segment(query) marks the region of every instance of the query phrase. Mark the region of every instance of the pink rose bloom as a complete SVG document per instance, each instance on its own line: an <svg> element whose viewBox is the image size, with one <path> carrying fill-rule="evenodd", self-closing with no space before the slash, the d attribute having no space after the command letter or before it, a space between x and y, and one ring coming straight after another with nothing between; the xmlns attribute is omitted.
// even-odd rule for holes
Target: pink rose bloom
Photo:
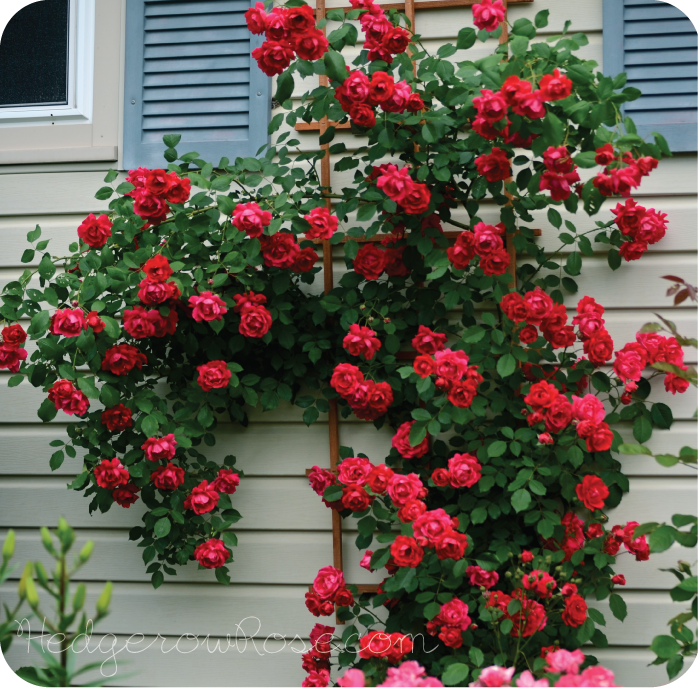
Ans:
<svg viewBox="0 0 700 700"><path fill-rule="evenodd" d="M364 687L365 683L365 677L362 671L363 670L351 668L341 677L337 680L337 684L342 687Z"/></svg>
<svg viewBox="0 0 700 700"><path fill-rule="evenodd" d="M334 598L336 592L345 586L344 577L342 571L332 566L327 566L320 569L313 583L313 588L322 600L328 600Z"/></svg>
<svg viewBox="0 0 700 700"><path fill-rule="evenodd" d="M466 576L471 585L480 587L482 586L488 589L494 586L499 581L499 574L496 572L489 572L478 566L469 566L466 570Z"/></svg>
<svg viewBox="0 0 700 700"><path fill-rule="evenodd" d="M304 218L311 226L310 230L305 233L305 237L310 240L317 239L326 240L331 238L337 229L338 225L338 218L330 213L328 209L324 207L318 207L310 211Z"/></svg>
<svg viewBox="0 0 700 700"><path fill-rule="evenodd" d="M192 310L192 318L197 322L220 320L227 311L227 306L220 297L208 291L204 291L198 296L191 296L189 299L189 304Z"/></svg>
<svg viewBox="0 0 700 700"><path fill-rule="evenodd" d="M547 664L544 671L552 673L578 674L579 668L585 658L583 653L579 649L571 652L564 649L560 649L549 653L545 656Z"/></svg>
<svg viewBox="0 0 700 700"><path fill-rule="evenodd" d="M468 685L470 687L498 687L509 686L513 675L515 671L514 667L507 668L498 666L491 666L483 669L478 679Z"/></svg>
<svg viewBox="0 0 700 700"><path fill-rule="evenodd" d="M399 170L394 164L386 166L384 174L377 178L376 184L386 195L395 200L399 199L415 186L409 174L407 166Z"/></svg>
<svg viewBox="0 0 700 700"><path fill-rule="evenodd" d="M317 466L313 466L309 475L309 482L313 490L321 497L326 488L336 482L336 477L330 470L322 469Z"/></svg>
<svg viewBox="0 0 700 700"><path fill-rule="evenodd" d="M428 687L423 683L427 679L423 677L426 670L415 661L405 661L397 668L389 667L387 671L387 679L376 687Z"/></svg>
<svg viewBox="0 0 700 700"><path fill-rule="evenodd" d="M596 397L591 394L587 394L581 397L575 395L572 397L573 403L573 412L574 418L580 421L590 421L595 424L603 422L605 415L605 409L601 401Z"/></svg>
<svg viewBox="0 0 700 700"><path fill-rule="evenodd" d="M442 605L439 615L439 619L441 624L457 628L463 631L468 629L471 623L471 619L468 614L469 610L468 605L458 598L454 598L450 601Z"/></svg>
<svg viewBox="0 0 700 700"><path fill-rule="evenodd" d="M442 683L438 678L430 676L426 676L426 677L420 680L417 687L444 687Z"/></svg>
<svg viewBox="0 0 700 700"><path fill-rule="evenodd" d="M373 553L371 550L366 550L362 558L359 566L371 572L375 571L371 568L370 564Z"/></svg>
<svg viewBox="0 0 700 700"><path fill-rule="evenodd" d="M171 460L175 457L177 441L174 438L174 434L169 434L159 438L157 437L148 438L142 446L146 454L146 458L150 461L157 461L161 459Z"/></svg>
<svg viewBox="0 0 700 700"><path fill-rule="evenodd" d="M489 225L482 223L478 223L474 228L472 240L475 252L483 257L493 252L497 252L502 250L504 246L502 237L506 233L504 224L499 224L496 226Z"/></svg>
<svg viewBox="0 0 700 700"><path fill-rule="evenodd" d="M357 324L351 324L347 334L343 340L343 348L353 356L361 356L367 360L371 360L376 352L381 348L381 341L376 336L376 332L367 327L361 327Z"/></svg>
<svg viewBox="0 0 700 700"><path fill-rule="evenodd" d="M263 232L263 227L269 225L272 219L272 213L261 210L258 203L252 202L236 205L232 217L232 222L235 227L253 237L261 236Z"/></svg>
<svg viewBox="0 0 700 700"><path fill-rule="evenodd" d="M481 465L472 455L464 454L456 454L448 460L448 469L450 484L456 488L465 487L470 487L477 483L481 476Z"/></svg>
<svg viewBox="0 0 700 700"><path fill-rule="evenodd" d="M590 666L580 674L578 687L617 687L614 683L614 676L613 672L601 666Z"/></svg>
<svg viewBox="0 0 700 700"><path fill-rule="evenodd" d="M442 509L434 509L436 510L428 511L417 518L413 525L415 536L421 546L429 545L434 546L443 535L452 531L452 518Z"/></svg>
<svg viewBox="0 0 700 700"><path fill-rule="evenodd" d="M549 687L549 681L545 678L536 681L530 670L525 670L527 671L522 672L520 676L516 681L516 687Z"/></svg>
<svg viewBox="0 0 700 700"><path fill-rule="evenodd" d="M472 6L473 18L476 27L490 32L496 30L501 22L505 20L505 8L501 0L484 0Z"/></svg>
<svg viewBox="0 0 700 700"><path fill-rule="evenodd" d="M423 489L423 485L419 476L413 472L409 474L394 474L390 479L387 491L394 505L404 505L407 501L415 499L418 497Z"/></svg>
<svg viewBox="0 0 700 700"><path fill-rule="evenodd" d="M595 333L604 329L604 321L601 315L596 313L583 313L574 317L572 323L579 326L579 332L584 338L588 338Z"/></svg>
<svg viewBox="0 0 700 700"><path fill-rule="evenodd" d="M616 358L613 364L613 368L616 374L624 381L639 381L641 378L641 373L646 365L646 357L642 355L635 349L625 349L631 344L629 344L622 350L614 352Z"/></svg>
<svg viewBox="0 0 700 700"><path fill-rule="evenodd" d="M338 468L338 477L341 482L346 485L351 485L355 484L359 486L365 485L374 467L367 458L352 457L346 459L341 462Z"/></svg>
<svg viewBox="0 0 700 700"><path fill-rule="evenodd" d="M468 357L462 350L456 351L446 349L435 352L435 358L438 376L451 381L460 381L468 368Z"/></svg>

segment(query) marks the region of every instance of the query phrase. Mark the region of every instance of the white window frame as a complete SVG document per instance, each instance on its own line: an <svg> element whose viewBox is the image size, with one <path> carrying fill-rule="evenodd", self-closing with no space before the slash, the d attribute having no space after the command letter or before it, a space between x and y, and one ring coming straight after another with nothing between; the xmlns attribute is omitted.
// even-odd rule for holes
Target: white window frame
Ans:
<svg viewBox="0 0 700 700"><path fill-rule="evenodd" d="M95 0L70 0L69 9L68 91L67 105L48 105L5 107L0 107L0 128L22 125L39 124L83 124L92 122L93 105L94 52L95 34Z"/></svg>

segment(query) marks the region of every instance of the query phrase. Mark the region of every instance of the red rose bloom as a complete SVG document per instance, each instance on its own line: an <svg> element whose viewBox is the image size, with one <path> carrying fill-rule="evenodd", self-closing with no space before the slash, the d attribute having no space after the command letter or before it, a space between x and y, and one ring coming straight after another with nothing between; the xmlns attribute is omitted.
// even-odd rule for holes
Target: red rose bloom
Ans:
<svg viewBox="0 0 700 700"><path fill-rule="evenodd" d="M414 349L418 352L428 355L432 355L439 351L444 349L444 345L447 339L445 334L435 332L426 327L421 325L416 335L411 342Z"/></svg>
<svg viewBox="0 0 700 700"><path fill-rule="evenodd" d="M137 493L141 490L133 484L129 483L119 487L112 492L112 496L117 504L125 508L129 508L131 504L135 503L138 499Z"/></svg>
<svg viewBox="0 0 700 700"><path fill-rule="evenodd" d="M147 359L145 355L132 346L127 344L122 343L114 346L107 351L101 363L101 369L112 373L118 376L122 376L127 374L135 368L140 370Z"/></svg>
<svg viewBox="0 0 700 700"><path fill-rule="evenodd" d="M451 648L460 648L462 645L462 633L460 629L456 627L451 627L443 626L440 630L438 637L445 643L445 645Z"/></svg>
<svg viewBox="0 0 700 700"><path fill-rule="evenodd" d="M194 557L203 568L214 569L223 566L230 557L230 553L222 541L216 538L212 538L207 541L197 546L194 551Z"/></svg>
<svg viewBox="0 0 700 700"><path fill-rule="evenodd" d="M243 309L239 326L239 331L243 336L250 337L261 338L270 330L272 323L272 317L269 311L265 307L259 306L250 306L245 309Z"/></svg>
<svg viewBox="0 0 700 700"><path fill-rule="evenodd" d="M542 98L547 101L554 101L564 99L570 96L572 88L572 81L555 68L552 74L544 75L540 82L539 86L542 93Z"/></svg>
<svg viewBox="0 0 700 700"><path fill-rule="evenodd" d="M452 559L457 560L462 558L467 547L468 543L466 535L455 531L448 531L440 537L435 546L435 550L439 559Z"/></svg>
<svg viewBox="0 0 700 700"><path fill-rule="evenodd" d="M548 408L552 406L559 395L558 389L553 385L544 380L539 382L532 384L530 388L529 394L525 397L524 402L535 410L538 409Z"/></svg>
<svg viewBox="0 0 700 700"><path fill-rule="evenodd" d="M309 240L318 239L326 240L331 238L337 229L338 225L338 218L332 215L326 207L317 207L309 212L304 218L311 226L310 230L305 233L305 237Z"/></svg>
<svg viewBox="0 0 700 700"><path fill-rule="evenodd" d="M376 125L376 117L374 109L370 106L366 104L353 103L349 108L348 112L353 122L357 125L364 128L370 128Z"/></svg>
<svg viewBox="0 0 700 700"><path fill-rule="evenodd" d="M109 431L121 431L133 426L132 410L120 403L115 406L104 411L101 416L101 422Z"/></svg>
<svg viewBox="0 0 700 700"><path fill-rule="evenodd" d="M361 512L367 509L373 500L373 496L370 496L361 486L353 485L343 487L342 505L349 510L357 512Z"/></svg>
<svg viewBox="0 0 700 700"><path fill-rule="evenodd" d="M112 224L107 215L103 214L98 217L91 213L88 216L77 229L78 236L84 243L93 248L100 248L106 244L107 240L111 235Z"/></svg>
<svg viewBox="0 0 700 700"><path fill-rule="evenodd" d="M252 56L257 62L261 70L268 76L280 75L290 64L294 57L294 53L292 49L286 42L272 41L265 41L262 46L255 48L252 52Z"/></svg>
<svg viewBox="0 0 700 700"><path fill-rule="evenodd" d="M583 479L582 483L576 486L576 495L586 508L592 510L603 509L605 500L609 494L609 490L602 480L598 477L593 475L586 475Z"/></svg>
<svg viewBox="0 0 700 700"><path fill-rule="evenodd" d="M431 477L434 484L438 487L445 487L450 485L450 477L449 473L446 469L442 468L438 468L433 471Z"/></svg>
<svg viewBox="0 0 700 700"><path fill-rule="evenodd" d="M566 428L573 421L573 409L571 405L568 401L565 396L559 395L548 409L545 415L545 426L549 432L557 433Z"/></svg>
<svg viewBox="0 0 700 700"><path fill-rule="evenodd" d="M606 144L596 150L595 162L599 165L605 166L611 164L615 159L614 151L612 144Z"/></svg>
<svg viewBox="0 0 700 700"><path fill-rule="evenodd" d="M328 469L322 469L315 465L312 468L308 478L310 485L316 494L322 496L326 488L330 485L336 483L336 475Z"/></svg>
<svg viewBox="0 0 700 700"><path fill-rule="evenodd" d="M417 446L410 446L409 437L411 427L415 421L410 421L401 425L392 439L392 445L404 459L411 459L424 456L429 451L429 444L427 436Z"/></svg>
<svg viewBox="0 0 700 700"><path fill-rule="evenodd" d="M355 392L360 382L364 381L364 375L359 369L353 365L346 363L341 363L335 367L330 383L332 387L342 396L346 398Z"/></svg>
<svg viewBox="0 0 700 700"><path fill-rule="evenodd" d="M481 155L475 159L475 164L479 174L485 176L488 182L496 182L505 180L511 176L511 169L509 160L504 150L494 147L489 155Z"/></svg>
<svg viewBox="0 0 700 700"><path fill-rule="evenodd" d="M211 484L211 488L221 493L231 494L235 493L240 482L240 478L237 473L230 469L224 469L220 469L216 478Z"/></svg>
<svg viewBox="0 0 700 700"><path fill-rule="evenodd" d="M300 274L310 272L319 259L318 254L311 248L307 247L299 250L290 269L294 272Z"/></svg>
<svg viewBox="0 0 700 700"><path fill-rule="evenodd" d="M469 488L478 482L481 477L481 465L476 458L468 454L456 454L448 460L448 471L450 484L455 488Z"/></svg>
<svg viewBox="0 0 700 700"><path fill-rule="evenodd" d="M540 598L551 598L553 592L557 585L555 580L551 575L546 572L538 570L534 570L529 574L525 574L522 578L523 587L527 590L532 591Z"/></svg>
<svg viewBox="0 0 700 700"><path fill-rule="evenodd" d="M167 465L158 467L155 471L151 473L150 479L156 488L163 490L175 490L184 483L184 479L185 473L184 469L169 462Z"/></svg>
<svg viewBox="0 0 700 700"><path fill-rule="evenodd" d="M351 324L348 332L343 341L343 348L350 354L354 356L361 356L367 360L371 360L376 352L381 348L381 342L376 337L376 332L367 327L361 327L357 324Z"/></svg>
<svg viewBox="0 0 700 700"><path fill-rule="evenodd" d="M491 32L497 30L500 23L505 20L505 8L501 0L481 0L481 2L477 3L472 6L473 19L474 23L477 28Z"/></svg>
<svg viewBox="0 0 700 700"><path fill-rule="evenodd" d="M601 366L612 358L614 346L612 338L606 330L602 329L591 334L591 336L584 341L584 352L588 354L588 358L595 366Z"/></svg>
<svg viewBox="0 0 700 700"><path fill-rule="evenodd" d="M225 362L221 360L216 360L197 367L198 374L197 382L205 392L211 391L213 389L219 389L227 387L232 375Z"/></svg>
<svg viewBox="0 0 700 700"><path fill-rule="evenodd" d="M430 191L426 185L422 183L416 183L412 188L405 192L397 202L404 210L407 214L416 215L426 212L430 205Z"/></svg>
<svg viewBox="0 0 700 700"><path fill-rule="evenodd" d="M293 49L301 60L314 61L320 59L327 52L329 44L325 35L321 30L313 28L303 33L292 33L290 40Z"/></svg>
<svg viewBox="0 0 700 700"><path fill-rule="evenodd" d="M449 247L447 250L448 261L457 269L467 269L471 261L476 254L474 246L474 236L472 232L460 232L453 246Z"/></svg>
<svg viewBox="0 0 700 700"><path fill-rule="evenodd" d="M568 626L573 627L581 626L586 621L587 615L587 605L582 597L576 594L571 596L567 599L564 611L562 613L562 622Z"/></svg>
<svg viewBox="0 0 700 700"><path fill-rule="evenodd" d="M335 598L335 602L338 606L343 607L348 607L354 605L354 598L351 592L346 588L342 588L336 593Z"/></svg>
<svg viewBox="0 0 700 700"><path fill-rule="evenodd" d="M149 438L143 443L142 448L144 450L146 459L155 462L161 459L171 460L175 456L177 443L173 434L169 434L162 437L153 437Z"/></svg>
<svg viewBox="0 0 700 700"><path fill-rule="evenodd" d="M538 336L537 328L532 325L527 325L519 332L519 339L521 343L526 344L532 344L537 340Z"/></svg>
<svg viewBox="0 0 700 700"><path fill-rule="evenodd" d="M508 318L515 323L519 323L527 319L529 311L529 306L518 292L510 292L503 297L500 304L503 311Z"/></svg>
<svg viewBox="0 0 700 700"><path fill-rule="evenodd" d="M271 267L277 267L281 269L287 269L291 267L299 251L299 247L293 234L285 232L281 232L273 235L261 238L261 251L265 265Z"/></svg>
<svg viewBox="0 0 700 700"><path fill-rule="evenodd" d="M134 193L134 213L152 225L157 225L166 219L170 209L165 200L150 193L145 189L137 189Z"/></svg>
<svg viewBox="0 0 700 700"><path fill-rule="evenodd" d="M427 507L424 502L416 499L406 501L397 513L401 522L406 523L413 522L421 515L427 511Z"/></svg>
<svg viewBox="0 0 700 700"><path fill-rule="evenodd" d="M414 361L413 368L416 373L423 378L428 377L436 373L436 364L434 359L428 355L419 355Z"/></svg>
<svg viewBox="0 0 700 700"><path fill-rule="evenodd" d="M353 262L354 270L368 280L376 280L382 274L385 264L385 252L372 243L362 245Z"/></svg>
<svg viewBox="0 0 700 700"><path fill-rule="evenodd" d="M285 15L285 25L288 31L303 33L315 27L315 19L313 9L308 5L304 5L299 7L289 9Z"/></svg>
<svg viewBox="0 0 700 700"><path fill-rule="evenodd" d="M89 407L89 401L83 392L75 388L70 380L57 380L48 393L49 400L53 402L56 408L62 410L69 415L76 415L81 416L85 414Z"/></svg>
<svg viewBox="0 0 700 700"><path fill-rule="evenodd" d="M383 464L374 467L373 468L368 477L366 482L372 492L376 494L381 495L385 493L387 489L392 476L394 476L394 471Z"/></svg>
<svg viewBox="0 0 700 700"><path fill-rule="evenodd" d="M614 436L612 432L606 423L602 423L595 426L591 432L585 438L588 451L593 452L610 450Z"/></svg>
<svg viewBox="0 0 700 700"><path fill-rule="evenodd" d="M531 551L525 550L521 553L521 558L523 562L523 563L527 563L531 562L534 558L534 556Z"/></svg>
<svg viewBox="0 0 700 700"><path fill-rule="evenodd" d="M114 489L120 486L127 484L129 480L129 473L118 459L115 458L111 460L102 460L100 464L96 465L93 472L98 486L107 489Z"/></svg>
<svg viewBox="0 0 700 700"><path fill-rule="evenodd" d="M521 600L521 610L512 616L513 626L510 633L511 637L528 637L541 630L545 627L547 620L545 609L540 603L534 600L528 600L525 596L523 589L517 589L513 595L513 599Z"/></svg>
<svg viewBox="0 0 700 700"><path fill-rule="evenodd" d="M196 487L192 491L185 501L184 504L185 509L191 509L198 515L212 511L217 505L219 498L219 494L208 481L204 480Z"/></svg>
<svg viewBox="0 0 700 700"><path fill-rule="evenodd" d="M79 308L71 308L67 309L58 309L51 318L50 332L55 335L63 335L67 337L77 337L86 326L86 322L83 310Z"/></svg>
<svg viewBox="0 0 700 700"><path fill-rule="evenodd" d="M20 324L13 324L13 325L7 326L2 329L2 337L6 344L18 346L26 342L27 334Z"/></svg>
<svg viewBox="0 0 700 700"><path fill-rule="evenodd" d="M482 256L479 264L485 275L490 276L498 276L504 274L510 264L511 260L510 256L505 248L500 251L493 252L486 256Z"/></svg>
<svg viewBox="0 0 700 700"><path fill-rule="evenodd" d="M329 600L334 598L337 592L345 586L344 576L342 571L332 566L326 566L319 570L317 575L314 580L313 585L314 592L323 600Z"/></svg>
<svg viewBox="0 0 700 700"><path fill-rule="evenodd" d="M147 275L148 279L154 282L164 282L168 280L172 274L172 270L166 258L162 254L157 254L143 265L143 270Z"/></svg>
<svg viewBox="0 0 700 700"><path fill-rule="evenodd" d="M396 566L415 568L421 563L424 555L423 549L418 544L415 539L410 537L399 535L391 546L390 551Z"/></svg>
<svg viewBox="0 0 700 700"><path fill-rule="evenodd" d="M20 363L26 359L28 354L26 350L13 344L4 344L0 346L0 369L7 369L13 373L17 373L20 367Z"/></svg>
<svg viewBox="0 0 700 700"><path fill-rule="evenodd" d="M272 218L272 213L267 211L262 210L256 202L238 203L232 214L232 223L238 230L246 232L249 236L254 237L262 236L264 227L270 225Z"/></svg>
<svg viewBox="0 0 700 700"><path fill-rule="evenodd" d="M616 575L612 577L612 583L616 585L626 585L626 580L624 575Z"/></svg>

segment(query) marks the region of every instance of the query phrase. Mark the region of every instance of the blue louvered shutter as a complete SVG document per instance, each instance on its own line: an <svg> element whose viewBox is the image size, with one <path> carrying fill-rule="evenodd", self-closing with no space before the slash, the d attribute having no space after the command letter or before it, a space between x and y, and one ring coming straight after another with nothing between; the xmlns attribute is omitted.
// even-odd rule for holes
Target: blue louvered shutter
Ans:
<svg viewBox="0 0 700 700"><path fill-rule="evenodd" d="M163 135L176 133L183 136L177 151L182 154L193 151L216 165L223 156L230 158L253 156L267 140L267 128L270 118L270 80L259 69L250 52L265 38L251 35L247 29L244 14L250 6L250 0L127 0L126 32L125 103L123 168L130 169L138 167L165 167Z"/></svg>
<svg viewBox="0 0 700 700"><path fill-rule="evenodd" d="M677 8L658 0L604 0L604 70L606 75L613 76L623 72L627 73L629 85L640 89L644 95L638 100L624 105L624 113L632 118L637 126L640 136L646 137L654 130L665 136L673 152L697 152L698 136L698 37L692 22Z"/></svg>

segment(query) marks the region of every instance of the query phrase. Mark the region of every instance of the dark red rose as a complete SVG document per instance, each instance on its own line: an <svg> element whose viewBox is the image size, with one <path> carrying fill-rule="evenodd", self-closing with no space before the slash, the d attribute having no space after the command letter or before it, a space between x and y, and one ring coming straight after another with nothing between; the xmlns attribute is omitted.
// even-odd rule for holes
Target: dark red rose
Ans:
<svg viewBox="0 0 700 700"><path fill-rule="evenodd" d="M169 462L167 465L161 466L151 473L150 479L156 488L163 490L174 490L184 483L185 472L184 469Z"/></svg>
<svg viewBox="0 0 700 700"><path fill-rule="evenodd" d="M125 508L129 508L131 504L135 503L138 499L137 493L141 490L133 484L130 483L119 487L112 492L112 496L117 504Z"/></svg>
<svg viewBox="0 0 700 700"><path fill-rule="evenodd" d="M103 214L98 217L91 213L88 216L77 229L79 238L90 247L95 248L100 248L106 244L107 240L111 235L111 230L112 224L107 215Z"/></svg>
<svg viewBox="0 0 700 700"><path fill-rule="evenodd" d="M290 64L294 57L294 53L291 47L286 42L274 41L265 41L263 45L253 50L252 55L256 60L261 70L268 76L280 75Z"/></svg>
<svg viewBox="0 0 700 700"><path fill-rule="evenodd" d="M390 549L395 565L401 567L405 567L416 568L421 562L424 555L424 551L414 538L401 535L399 535L392 544Z"/></svg>
<svg viewBox="0 0 700 700"><path fill-rule="evenodd" d="M221 540L212 538L196 547L194 553L194 557L203 568L214 569L223 566L230 557L230 553Z"/></svg>
<svg viewBox="0 0 700 700"><path fill-rule="evenodd" d="M28 336L20 324L13 324L2 329L2 337L6 344L18 346L24 343Z"/></svg>
<svg viewBox="0 0 700 700"><path fill-rule="evenodd" d="M101 422L111 431L121 431L133 426L132 410L120 403L115 406L104 411L101 416Z"/></svg>
<svg viewBox="0 0 700 700"><path fill-rule="evenodd" d="M582 597L576 594L571 596L567 599L564 611L562 613L562 622L568 626L573 627L577 627L583 625L587 617L587 605Z"/></svg>
<svg viewBox="0 0 700 700"><path fill-rule="evenodd" d="M346 508L352 511L361 512L367 509L371 503L373 499L362 487L355 485L345 486L343 490L342 501L342 505Z"/></svg>
<svg viewBox="0 0 700 700"><path fill-rule="evenodd" d="M591 510L602 509L605 505L604 501L609 496L609 490L602 480L598 477L594 475L585 475L582 482L576 486L576 495L586 508Z"/></svg>
<svg viewBox="0 0 700 700"><path fill-rule="evenodd" d="M122 343L114 346L107 351L101 365L102 370L108 371L116 375L121 376L128 374L132 369L136 368L141 369L147 359L145 355L132 346L127 344Z"/></svg>
<svg viewBox="0 0 700 700"><path fill-rule="evenodd" d="M382 274L385 264L385 252L372 243L362 245L353 262L354 270L360 274L368 280L376 280Z"/></svg>

